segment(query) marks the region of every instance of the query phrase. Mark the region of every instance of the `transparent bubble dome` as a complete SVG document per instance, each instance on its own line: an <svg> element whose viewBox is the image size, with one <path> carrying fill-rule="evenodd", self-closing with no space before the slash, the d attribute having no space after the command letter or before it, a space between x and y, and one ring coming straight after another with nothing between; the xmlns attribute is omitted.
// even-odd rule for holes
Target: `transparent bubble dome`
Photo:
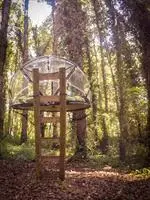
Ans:
<svg viewBox="0 0 150 200"><path fill-rule="evenodd" d="M10 104L12 105L23 104L28 103L29 100L33 98L33 79L32 74L33 68L38 68L40 73L51 73L58 72L60 67L61 68L65 68L66 70L66 93L67 97L66 97L68 101L78 101L86 103L89 103L90 101L89 89L89 85L87 77L81 69L75 64L63 58L59 58L55 56L43 56L36 58L29 61L23 65L23 67L14 74L11 80L10 87ZM40 94L43 95L59 95L59 80L43 80L45 81L40 81Z"/></svg>

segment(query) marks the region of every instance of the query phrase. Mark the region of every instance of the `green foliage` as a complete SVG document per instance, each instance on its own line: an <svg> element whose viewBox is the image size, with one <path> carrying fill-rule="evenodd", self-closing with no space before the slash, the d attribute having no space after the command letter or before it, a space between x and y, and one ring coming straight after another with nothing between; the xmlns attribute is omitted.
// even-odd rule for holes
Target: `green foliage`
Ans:
<svg viewBox="0 0 150 200"><path fill-rule="evenodd" d="M105 155L97 153L97 154L90 156L89 157L89 162L92 167L101 169L102 168L106 166L110 166L112 168L117 168L121 166L121 164L117 155L116 157L115 155L113 156L109 154Z"/></svg>
<svg viewBox="0 0 150 200"><path fill-rule="evenodd" d="M16 159L29 160L33 160L35 156L35 151L34 144L31 142L29 142L25 144L19 145L19 143L17 142L19 142L18 138L15 139L11 137L9 137L5 138L1 143L2 151L2 157L6 159Z"/></svg>
<svg viewBox="0 0 150 200"><path fill-rule="evenodd" d="M136 139L132 144L131 142L130 144L131 138L127 144L126 149L127 147L127 153L125 162L120 162L118 153L119 145L118 137L114 136L109 139L109 151L105 155L101 153L99 148L96 148L96 143L95 146L93 145L95 141L93 140L91 136L88 140L88 150L89 160L92 166L100 168L105 167L105 165L112 166L110 167L116 168L120 168L128 170L138 169L144 166L145 164L145 160L147 156L147 151L144 145L139 143Z"/></svg>
<svg viewBox="0 0 150 200"><path fill-rule="evenodd" d="M119 151L118 145L120 133L119 120L119 110L120 106L119 97L119 85L116 65L118 53L114 43L113 32L111 24L118 26L119 32L118 44L120 49L121 62L119 63L119 67L123 80L123 90L124 102L123 106L126 116L126 122L123 123L128 125L128 133L125 133L126 147L127 152L126 165L132 168L137 167L139 168L147 155L144 138L144 134L146 125L147 109L147 96L143 76L141 70L141 52L134 35L132 35L123 22L123 12L120 16L121 8L118 11L119 1L113 2L115 9L115 17L118 16L113 23L106 1L97 1L81 0L83 12L76 12L75 8L69 7L74 5L72 1L64 1L65 9L69 11L69 16L63 16L65 12L61 6L57 12L57 5L54 15L55 19L50 15L40 27L32 27L31 22L29 25L29 52L35 56L48 55L54 51L53 43L55 43L58 55L67 57L73 59L76 55L72 55L77 53L78 57L74 60L78 65L78 59L83 61L83 68L85 73L88 74L91 88L92 100L91 104L96 107L87 110L88 119L87 128L87 144L89 155L94 165L99 166L109 165L115 167L122 165L118 159ZM9 37L7 53L7 78L6 89L8 90L10 76L19 68L22 61L22 57L23 27L23 23L24 17L20 2L12 4L10 16L10 27L8 37ZM34 142L31 140L26 144L19 145L20 141L21 116L11 112L11 123L8 123L8 117L5 117L7 127L12 126L11 134L13 134L13 137L7 137L2 142L3 157L8 158L29 160L27 159L34 159ZM106 155L102 155L99 148L102 137L104 133L103 120L105 120L109 138L109 150ZM75 151L76 140L77 138L67 133L67 155L72 155ZM34 132L32 123L33 119L33 112L29 117L29 139L34 138ZM45 144L43 151L44 153L53 152L50 148L49 144ZM103 84L102 59L105 70L106 85ZM108 111L105 107L105 96L104 85L107 91ZM91 2L95 2L98 16L96 16ZM87 48L82 38L87 40ZM6 116L8 113L8 103L6 109ZM100 28L101 34L98 33L98 28ZM80 52L84 52L83 55L78 55ZM89 51L87 55L84 51ZM83 19L85 14L86 20ZM66 23L66 27L62 26ZM117 101L119 106L117 108ZM8 98L7 90L6 94ZM68 3L68 8L66 3ZM19 91L19 83L18 88Z"/></svg>
<svg viewBox="0 0 150 200"><path fill-rule="evenodd" d="M150 178L150 168L141 168L143 169L136 170L131 172L131 174L136 176L136 177L144 179L142 178Z"/></svg>

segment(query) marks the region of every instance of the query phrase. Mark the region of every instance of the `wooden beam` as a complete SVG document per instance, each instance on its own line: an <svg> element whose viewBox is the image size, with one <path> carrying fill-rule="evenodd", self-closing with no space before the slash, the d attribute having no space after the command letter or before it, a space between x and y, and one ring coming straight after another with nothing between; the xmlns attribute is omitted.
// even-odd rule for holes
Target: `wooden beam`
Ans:
<svg viewBox="0 0 150 200"><path fill-rule="evenodd" d="M59 79L59 72L54 72L56 73L40 73L39 78L40 82L42 80L55 80Z"/></svg>
<svg viewBox="0 0 150 200"><path fill-rule="evenodd" d="M36 161L36 177L39 178L40 178L41 174L41 148L40 133L41 129L40 124L40 104L39 87L39 70L37 69L33 69L33 85L34 101L34 115L35 131L35 145Z"/></svg>
<svg viewBox="0 0 150 200"><path fill-rule="evenodd" d="M41 138L41 142L45 141L44 142L46 141L51 142L59 142L60 140L59 136L58 138L47 137L43 137L45 138Z"/></svg>
<svg viewBox="0 0 150 200"><path fill-rule="evenodd" d="M60 77L60 156L59 165L60 169L59 174L59 178L63 181L65 178L65 152L66 140L65 136L66 138L66 81L65 72L65 68L61 68L59 69Z"/></svg>
<svg viewBox="0 0 150 200"><path fill-rule="evenodd" d="M73 111L82 110L86 109L90 107L90 105L86 104L69 104L71 105L66 105L66 111L68 112ZM60 105L51 105L49 106L42 106L40 107L42 111L58 112L60 111ZM31 107L30 109L32 109Z"/></svg>
<svg viewBox="0 0 150 200"><path fill-rule="evenodd" d="M40 103L48 104L50 102L59 102L59 96L40 96Z"/></svg>
<svg viewBox="0 0 150 200"><path fill-rule="evenodd" d="M67 105L66 108L67 112L75 111L78 110L82 110L86 109L90 107L90 105L86 103L86 104L81 102L80 105L78 102L77 104L75 103ZM60 105L50 105L46 106L40 106L40 110L43 111L55 112L59 112L60 110ZM19 105L20 104L13 106L14 109L25 110L31 110L31 111L33 110L33 106L29 106Z"/></svg>
<svg viewBox="0 0 150 200"><path fill-rule="evenodd" d="M42 117L41 119L41 123L56 123L60 122L60 117Z"/></svg>

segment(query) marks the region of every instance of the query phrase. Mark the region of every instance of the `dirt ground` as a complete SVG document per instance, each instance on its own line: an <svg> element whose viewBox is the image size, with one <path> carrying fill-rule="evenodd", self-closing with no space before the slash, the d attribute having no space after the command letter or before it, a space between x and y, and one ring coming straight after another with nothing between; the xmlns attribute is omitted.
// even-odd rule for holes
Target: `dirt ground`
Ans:
<svg viewBox="0 0 150 200"><path fill-rule="evenodd" d="M0 200L64 200L129 200L150 200L150 179L146 179L142 180L132 175L112 169L111 167L107 166L100 170L88 167L88 164L79 163L66 165L66 177L65 181L61 182L58 178L58 174L57 165L55 160L45 160L43 163L43 169L41 181L37 181L35 175L35 162L16 161L0 160Z"/></svg>

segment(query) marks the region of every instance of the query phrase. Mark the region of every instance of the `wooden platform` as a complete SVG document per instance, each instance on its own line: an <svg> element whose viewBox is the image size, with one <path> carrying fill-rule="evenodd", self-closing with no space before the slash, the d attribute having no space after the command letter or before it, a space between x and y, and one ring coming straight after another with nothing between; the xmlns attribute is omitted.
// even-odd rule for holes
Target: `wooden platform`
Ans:
<svg viewBox="0 0 150 200"><path fill-rule="evenodd" d="M66 111L69 112L75 111L78 110L83 110L89 108L90 106L89 104L79 101L67 101L66 107ZM56 112L60 112L60 106L59 102L55 102L49 103L50 102L46 103L41 103L40 110L43 111ZM12 105L12 108L19 110L27 110L32 111L34 108L33 103L31 102L27 103L24 103Z"/></svg>

